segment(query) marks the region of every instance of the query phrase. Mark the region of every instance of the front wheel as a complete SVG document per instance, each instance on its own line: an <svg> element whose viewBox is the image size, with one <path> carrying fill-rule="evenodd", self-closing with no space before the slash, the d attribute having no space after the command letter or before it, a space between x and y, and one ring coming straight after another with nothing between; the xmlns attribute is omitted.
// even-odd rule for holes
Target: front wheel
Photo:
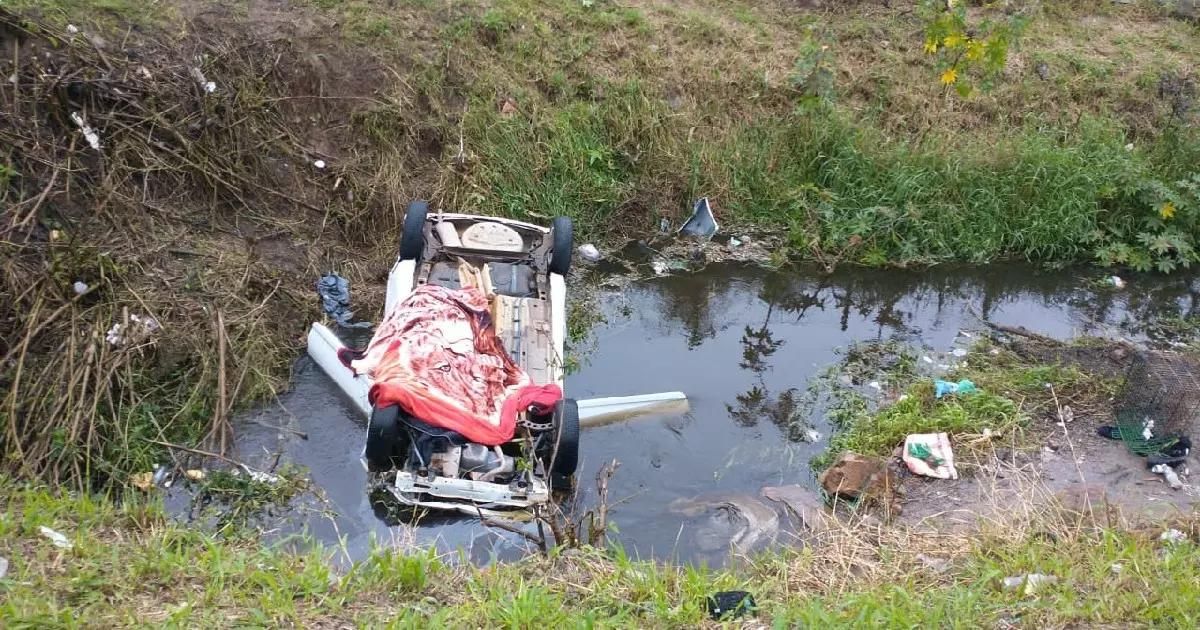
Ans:
<svg viewBox="0 0 1200 630"><path fill-rule="evenodd" d="M366 442L364 454L369 470L373 472L381 472L402 467L405 453L404 432L400 422L400 406L394 405L381 408L373 408L368 422Z"/></svg>
<svg viewBox="0 0 1200 630"><path fill-rule="evenodd" d="M553 440L549 446L545 461L549 469L551 487L557 490L567 490L573 487L579 458L579 413L577 401L573 399L563 399L556 403L554 414Z"/></svg>
<svg viewBox="0 0 1200 630"><path fill-rule="evenodd" d="M425 224L428 211L428 202L420 200L410 202L407 208L403 223L399 254L401 260L416 260L420 258L423 252L425 243Z"/></svg>
<svg viewBox="0 0 1200 630"><path fill-rule="evenodd" d="M568 217L557 217L553 220L551 232L552 247L548 269L551 273L556 273L563 276L567 276L571 264L573 248L573 221Z"/></svg>

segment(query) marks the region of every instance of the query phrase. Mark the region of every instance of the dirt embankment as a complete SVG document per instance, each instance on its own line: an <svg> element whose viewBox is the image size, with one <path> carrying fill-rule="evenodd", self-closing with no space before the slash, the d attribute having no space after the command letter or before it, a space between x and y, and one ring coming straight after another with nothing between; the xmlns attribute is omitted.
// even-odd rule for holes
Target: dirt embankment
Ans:
<svg viewBox="0 0 1200 630"><path fill-rule="evenodd" d="M234 405L282 389L299 338L313 313L312 283L318 272L334 266L358 281L380 271L401 202L389 180L401 176L363 156L350 124L356 110L371 102L387 74L381 65L330 37L332 25L301 11L251 11L250 20L219 7L194 13L182 34L167 36L132 28L122 31L58 25L0 10L0 76L11 77L0 86L0 260L3 302L0 306L0 418L5 470L63 481L101 481L152 461L157 441L193 440L207 434L218 449L228 441L227 417Z"/></svg>

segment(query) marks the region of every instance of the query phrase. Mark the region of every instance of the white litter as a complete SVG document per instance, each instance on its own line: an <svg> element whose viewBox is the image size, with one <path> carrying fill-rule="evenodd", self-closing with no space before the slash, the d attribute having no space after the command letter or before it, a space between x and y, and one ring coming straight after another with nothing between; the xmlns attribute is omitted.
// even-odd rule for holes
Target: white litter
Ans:
<svg viewBox="0 0 1200 630"><path fill-rule="evenodd" d="M872 381L868 383L868 387L869 387L878 391L882 391L882 387L881 384L877 381Z"/></svg>
<svg viewBox="0 0 1200 630"><path fill-rule="evenodd" d="M326 162L318 159L313 164L315 168L320 169L324 169L326 166Z"/></svg>
<svg viewBox="0 0 1200 630"><path fill-rule="evenodd" d="M915 434L907 436L903 450L902 459L912 473L929 477L943 479L958 479L958 474L954 464L953 454L947 433Z"/></svg>
<svg viewBox="0 0 1200 630"><path fill-rule="evenodd" d="M1150 471L1163 476L1165 481L1171 489L1178 490L1183 488L1184 484L1173 469L1169 466L1164 464L1160 464L1152 467Z"/></svg>
<svg viewBox="0 0 1200 630"><path fill-rule="evenodd" d="M1029 575L1007 577L1003 581L1003 590L1009 592L1016 591L1023 588L1023 594L1030 595L1034 593L1042 587L1055 584L1059 581L1057 576L1038 574L1027 574Z"/></svg>
<svg viewBox="0 0 1200 630"><path fill-rule="evenodd" d="M91 127L87 124L83 116L77 112L72 112L70 115L71 120L80 128L91 148L98 151L102 149L99 134Z"/></svg>
<svg viewBox="0 0 1200 630"><path fill-rule="evenodd" d="M1126 285L1126 281L1118 276L1114 275L1108 279L1111 285L1118 289L1123 289Z"/></svg>
<svg viewBox="0 0 1200 630"><path fill-rule="evenodd" d="M952 351L952 355L956 357L964 357L968 355L968 350L963 348L957 348Z"/></svg>
<svg viewBox="0 0 1200 630"><path fill-rule="evenodd" d="M922 361L929 364L933 364L934 363L933 359L926 355L927 356L922 356Z"/></svg>
<svg viewBox="0 0 1200 630"><path fill-rule="evenodd" d="M89 288L87 284L81 281L75 281L72 286L73 290L77 295L81 295L87 292Z"/></svg>
<svg viewBox="0 0 1200 630"><path fill-rule="evenodd" d="M802 437L805 442L810 443L815 443L820 441L823 437L821 433L814 429L810 428L805 430Z"/></svg>
<svg viewBox="0 0 1200 630"><path fill-rule="evenodd" d="M215 82L209 81L200 68L194 66L191 70L191 75L206 93L212 93L216 91L216 86Z"/></svg>
<svg viewBox="0 0 1200 630"><path fill-rule="evenodd" d="M41 535L48 539L57 547L67 549L73 548L73 543L63 534L45 526L40 526L39 529Z"/></svg>
<svg viewBox="0 0 1200 630"><path fill-rule="evenodd" d="M75 34L79 33L79 28L72 24L68 24L66 27L66 31L70 34Z"/></svg>
<svg viewBox="0 0 1200 630"><path fill-rule="evenodd" d="M1184 532L1176 529L1170 529L1163 532L1159 540L1172 544L1176 544L1186 542L1188 538Z"/></svg>
<svg viewBox="0 0 1200 630"><path fill-rule="evenodd" d="M668 268L666 263L661 261L654 261L652 264L652 269L656 275L664 275L667 271Z"/></svg>
<svg viewBox="0 0 1200 630"><path fill-rule="evenodd" d="M601 258L601 254L595 245L588 243L580 246L578 249L579 254L582 259L588 262L598 262Z"/></svg>
<svg viewBox="0 0 1200 630"><path fill-rule="evenodd" d="M1124 146L1124 147L1127 152L1130 152L1134 150L1134 145L1133 143L1129 143Z"/></svg>
<svg viewBox="0 0 1200 630"><path fill-rule="evenodd" d="M735 237L731 237L729 241L729 248L735 248L740 247L743 243L741 240Z"/></svg>
<svg viewBox="0 0 1200 630"><path fill-rule="evenodd" d="M8 570L9 566L9 561L5 557L0 557L0 579L4 579L7 575Z"/></svg>
<svg viewBox="0 0 1200 630"><path fill-rule="evenodd" d="M1123 564L1115 563L1110 566L1110 571L1115 575L1120 575L1123 570Z"/></svg>

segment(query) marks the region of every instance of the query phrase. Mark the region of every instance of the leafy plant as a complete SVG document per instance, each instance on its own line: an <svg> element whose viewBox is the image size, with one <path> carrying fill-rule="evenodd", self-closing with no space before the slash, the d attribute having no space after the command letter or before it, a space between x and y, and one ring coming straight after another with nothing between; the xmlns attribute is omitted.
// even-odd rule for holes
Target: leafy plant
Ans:
<svg viewBox="0 0 1200 630"><path fill-rule="evenodd" d="M920 9L926 21L924 51L936 57L939 80L946 90L952 89L962 97L968 97L976 88L988 89L1005 66L1010 48L1014 45L1027 23L1027 18L1017 13L1000 22L985 18L972 23L967 14L965 3L960 0L923 0Z"/></svg>
<svg viewBox="0 0 1200 630"><path fill-rule="evenodd" d="M821 37L811 31L800 47L800 54L794 66L790 79L793 88L799 95L799 109L805 110L833 101L834 93L834 57L829 44Z"/></svg>
<svg viewBox="0 0 1200 630"><path fill-rule="evenodd" d="M1200 173L1195 173L1170 185L1157 180L1145 180L1138 186L1135 197L1141 202L1142 212L1097 234L1096 239L1100 244L1096 251L1096 257L1099 263L1106 266L1124 265L1138 271L1156 270L1166 274L1180 268L1187 268L1200 258L1195 246L1197 231L1200 226Z"/></svg>

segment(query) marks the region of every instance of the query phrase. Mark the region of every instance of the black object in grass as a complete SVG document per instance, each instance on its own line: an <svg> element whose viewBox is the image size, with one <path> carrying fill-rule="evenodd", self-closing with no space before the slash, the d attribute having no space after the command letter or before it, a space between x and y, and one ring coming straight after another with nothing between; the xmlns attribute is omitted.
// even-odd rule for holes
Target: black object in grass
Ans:
<svg viewBox="0 0 1200 630"><path fill-rule="evenodd" d="M757 610L757 606L753 596L747 591L726 591L716 593L707 598L708 612L713 620L732 619L740 617L747 613L754 614Z"/></svg>

